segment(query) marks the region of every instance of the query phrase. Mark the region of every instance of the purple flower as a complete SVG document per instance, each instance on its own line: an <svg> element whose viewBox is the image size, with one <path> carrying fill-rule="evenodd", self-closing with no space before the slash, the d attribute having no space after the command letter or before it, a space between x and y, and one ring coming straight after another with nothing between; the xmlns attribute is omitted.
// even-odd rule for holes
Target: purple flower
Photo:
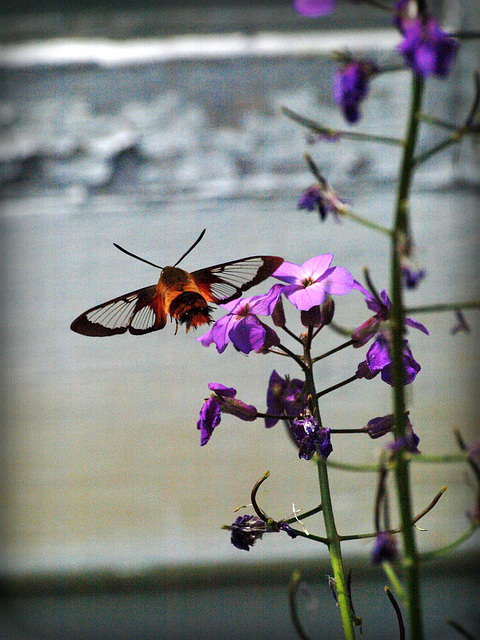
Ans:
<svg viewBox="0 0 480 640"><path fill-rule="evenodd" d="M278 345L280 341L275 331L260 321L256 315L271 315L282 290L282 285L274 285L267 294L237 299L221 306L230 312L217 321L208 332L197 340L205 346L215 343L218 352L222 353L230 341L240 351L247 354L253 351L261 352L268 350L271 346Z"/></svg>
<svg viewBox="0 0 480 640"><path fill-rule="evenodd" d="M382 380L393 387L393 364L389 340L384 335L379 334L369 349L366 355L366 362L370 371L374 374L380 372ZM404 386L414 381L415 377L421 368L418 362L416 362L408 346L407 340L404 340L402 353L404 374L403 382Z"/></svg>
<svg viewBox="0 0 480 640"><path fill-rule="evenodd" d="M326 220L328 213L332 213L335 220L339 221L338 213L348 208L346 204L342 202L326 182L322 185L316 184L308 188L301 196L297 204L297 209L304 209L308 211L312 211L317 210L322 221Z"/></svg>
<svg viewBox="0 0 480 640"><path fill-rule="evenodd" d="M331 254L325 254L309 259L300 266L286 261L274 272L273 276L289 284L282 286L282 292L297 309L307 311L316 305L321 305L327 294L345 295L351 291L354 282L351 274L344 267L329 267L334 256Z"/></svg>
<svg viewBox="0 0 480 640"><path fill-rule="evenodd" d="M390 414L385 416L375 418L369 421L364 429L369 435L373 439L381 437L387 433L392 432L395 426L394 414ZM393 450L397 450L404 446L412 453L418 453L418 445L420 441L419 437L414 433L412 425L409 418L409 412L405 412L405 417L406 421L405 428L405 438L397 440L388 447Z"/></svg>
<svg viewBox="0 0 480 640"><path fill-rule="evenodd" d="M387 433L393 431L395 425L393 413L385 416L375 418L369 421L364 429L372 439L375 439L381 437Z"/></svg>
<svg viewBox="0 0 480 640"><path fill-rule="evenodd" d="M274 369L269 380L267 392L267 413L273 415L293 418L300 415L306 409L306 397L302 392L304 388L304 383L299 379L282 378ZM265 418L265 427L270 428L276 425L280 418Z"/></svg>
<svg viewBox="0 0 480 640"><path fill-rule="evenodd" d="M401 258L401 268L402 278L404 285L406 289L415 289L419 284L421 280L425 277L426 273L425 269L423 269L415 265L412 261L407 258Z"/></svg>
<svg viewBox="0 0 480 640"><path fill-rule="evenodd" d="M391 350L391 331L389 323L392 305L385 290L382 291L379 298L373 295L355 280L353 287L364 294L368 308L376 314L352 332L353 346L357 348L363 345L375 336L374 340L366 355L366 360L359 365L356 374L357 378L365 378L370 379L380 373L383 381L393 386L393 374ZM414 359L406 339L403 344L404 384L410 384L415 378L421 367ZM410 318L404 318L405 325L418 329L428 335L428 330L420 323Z"/></svg>
<svg viewBox="0 0 480 640"><path fill-rule="evenodd" d="M425 277L426 273L425 269L419 267L412 258L414 254L414 244L411 235L407 234L404 240L398 244L398 249L399 253L401 274L404 287L408 289L415 289L419 284L421 280Z"/></svg>
<svg viewBox="0 0 480 640"><path fill-rule="evenodd" d="M404 40L397 46L407 63L416 74L426 77L432 75L444 78L449 72L458 48L458 43L448 34L441 29L433 15L424 19L419 16L413 19L406 19L401 21L401 29L404 35Z"/></svg>
<svg viewBox="0 0 480 640"><path fill-rule="evenodd" d="M292 421L290 429L295 442L299 449L299 457L309 461L317 451L321 456L326 459L333 449L330 440L330 430L327 428L320 428L317 421L308 413L303 417L297 417Z"/></svg>
<svg viewBox="0 0 480 640"><path fill-rule="evenodd" d="M421 453L418 449L418 445L420 441L419 436L413 431L413 427L408 416L407 416L406 420L405 429L405 433L404 437L396 439L394 442L389 445L389 449L393 451L397 451L404 448L411 453Z"/></svg>
<svg viewBox="0 0 480 640"><path fill-rule="evenodd" d="M353 288L361 292L365 297L367 306L375 315L353 331L352 336L355 348L362 346L378 333L389 329L388 324L391 314L392 304L386 291L382 290L379 298L373 295L358 282L354 281ZM418 329L427 335L430 335L425 326L419 322L410 318L404 318L405 325Z"/></svg>
<svg viewBox="0 0 480 640"><path fill-rule="evenodd" d="M236 392L235 388L230 388L218 383L209 383L208 388L214 392L204 403L200 411L200 416L197 422L197 428L201 433L201 446L204 446L209 440L214 430L221 421L221 412L230 413L243 420L248 421L252 421L256 419L257 415L257 411L254 406L246 404L235 398Z"/></svg>
<svg viewBox="0 0 480 640"><path fill-rule="evenodd" d="M268 530L265 522L256 516L252 515L245 515L243 516L239 516L232 525L231 536L231 542L237 549L249 551L251 547L255 544L256 540L262 538L263 534Z"/></svg>
<svg viewBox="0 0 480 640"><path fill-rule="evenodd" d="M327 15L333 12L336 4L336 0L294 0L293 5L294 10L306 17L318 17Z"/></svg>
<svg viewBox="0 0 480 640"><path fill-rule="evenodd" d="M387 532L377 532L375 543L372 552L372 562L375 564L379 564L384 561L393 562L398 558L397 542L396 538L391 534Z"/></svg>
<svg viewBox="0 0 480 640"><path fill-rule="evenodd" d="M239 516L231 526L231 541L234 546L239 549L248 551L255 543L257 539L261 539L264 533L276 533L283 531L292 538L297 537L298 533L286 523L282 521L276 522L270 519L265 521L254 515Z"/></svg>
<svg viewBox="0 0 480 640"><path fill-rule="evenodd" d="M370 78L377 70L376 65L370 61L366 61L350 60L343 68L338 70L335 75L333 93L335 101L340 105L344 116L347 121L352 124L357 122L360 116L359 107L360 102L365 98L368 92L368 83Z"/></svg>

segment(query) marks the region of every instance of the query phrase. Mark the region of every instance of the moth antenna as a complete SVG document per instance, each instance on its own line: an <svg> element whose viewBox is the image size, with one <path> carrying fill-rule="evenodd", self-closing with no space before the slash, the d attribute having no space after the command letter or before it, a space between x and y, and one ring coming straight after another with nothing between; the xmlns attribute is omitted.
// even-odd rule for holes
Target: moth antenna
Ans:
<svg viewBox="0 0 480 640"><path fill-rule="evenodd" d="M193 250L199 243L202 239L206 231L206 229L204 229L201 233L197 239L192 245L181 257L173 266L175 267Z"/></svg>
<svg viewBox="0 0 480 640"><path fill-rule="evenodd" d="M125 249L116 243L113 243L115 247L124 253L134 258L156 268L163 270L163 267L162 267L151 262L143 258L142 258L135 254Z"/></svg>

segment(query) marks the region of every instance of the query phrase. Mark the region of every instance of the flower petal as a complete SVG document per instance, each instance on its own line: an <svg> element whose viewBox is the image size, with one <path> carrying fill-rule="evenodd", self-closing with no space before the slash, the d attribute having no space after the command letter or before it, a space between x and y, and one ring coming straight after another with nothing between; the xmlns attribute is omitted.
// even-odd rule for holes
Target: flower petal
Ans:
<svg viewBox="0 0 480 640"><path fill-rule="evenodd" d="M232 398L236 396L237 391L233 388L228 387L220 383L209 383L208 388L213 391L219 396L224 397L228 397Z"/></svg>
<svg viewBox="0 0 480 640"><path fill-rule="evenodd" d="M284 261L277 269L272 275L276 278L282 280L287 283L296 284L301 282L304 276L302 268L297 264L286 261Z"/></svg>
<svg viewBox="0 0 480 640"><path fill-rule="evenodd" d="M289 301L300 311L307 311L316 305L320 305L325 299L326 293L321 283L315 283L306 287L300 287L292 285L285 288L284 293Z"/></svg>
<svg viewBox="0 0 480 640"><path fill-rule="evenodd" d="M326 293L338 295L343 295L347 294L352 290L353 284L353 277L348 270L342 267L334 267L327 270L324 278L322 278L321 283Z"/></svg>
<svg viewBox="0 0 480 640"><path fill-rule="evenodd" d="M261 322L254 315L249 315L235 323L229 334L229 338L237 349L246 354L250 353L253 350L261 349L263 346L265 338L265 328Z"/></svg>
<svg viewBox="0 0 480 640"><path fill-rule="evenodd" d="M333 259L333 254L324 254L309 259L301 265L302 273L302 280L308 278L315 281L322 277L327 269L328 269Z"/></svg>

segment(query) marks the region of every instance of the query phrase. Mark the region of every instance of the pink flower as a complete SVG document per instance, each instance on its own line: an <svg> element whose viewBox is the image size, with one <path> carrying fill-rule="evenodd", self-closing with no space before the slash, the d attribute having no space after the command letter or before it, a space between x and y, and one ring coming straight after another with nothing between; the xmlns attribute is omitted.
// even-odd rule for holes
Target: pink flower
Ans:
<svg viewBox="0 0 480 640"><path fill-rule="evenodd" d="M282 290L282 285L274 285L267 294L237 299L221 306L230 312L217 321L208 332L197 340L205 346L215 344L218 352L222 353L230 341L240 351L248 355L252 350L260 352L280 343L279 339L275 331L260 321L257 315L271 315Z"/></svg>
<svg viewBox="0 0 480 640"><path fill-rule="evenodd" d="M331 254L325 254L309 259L300 266L286 261L274 272L273 276L287 283L282 287L282 292L287 298L299 311L309 311L313 306L322 304L325 299L326 295L345 295L351 291L354 281L352 276L344 267L329 267L334 256Z"/></svg>

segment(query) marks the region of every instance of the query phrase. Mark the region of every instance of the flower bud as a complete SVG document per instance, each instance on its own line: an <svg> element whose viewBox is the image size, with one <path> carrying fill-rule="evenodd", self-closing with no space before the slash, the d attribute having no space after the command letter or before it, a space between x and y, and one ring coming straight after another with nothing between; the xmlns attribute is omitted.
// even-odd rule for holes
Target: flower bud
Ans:
<svg viewBox="0 0 480 640"><path fill-rule="evenodd" d="M283 302L281 297L279 297L276 303L271 316L274 325L278 327L285 327L286 321L284 310Z"/></svg>

